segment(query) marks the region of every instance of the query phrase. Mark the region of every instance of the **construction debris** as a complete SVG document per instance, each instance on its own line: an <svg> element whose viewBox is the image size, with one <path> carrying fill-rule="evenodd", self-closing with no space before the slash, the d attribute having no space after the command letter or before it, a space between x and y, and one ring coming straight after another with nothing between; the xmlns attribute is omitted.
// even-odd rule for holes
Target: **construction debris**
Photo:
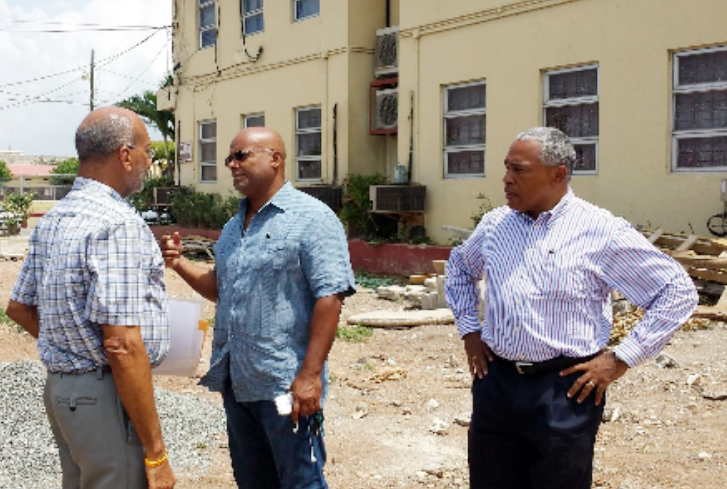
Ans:
<svg viewBox="0 0 727 489"><path fill-rule="evenodd" d="M213 261L214 259L214 245L216 241L205 237L194 235L182 236L182 244L185 255L191 255L197 258L201 255L204 258Z"/></svg>
<svg viewBox="0 0 727 489"><path fill-rule="evenodd" d="M396 311L375 311L353 315L348 318L348 324L356 324L371 327L387 327L402 328L436 324L438 325L453 324L454 318L451 310L447 309L437 309L432 311L424 310Z"/></svg>

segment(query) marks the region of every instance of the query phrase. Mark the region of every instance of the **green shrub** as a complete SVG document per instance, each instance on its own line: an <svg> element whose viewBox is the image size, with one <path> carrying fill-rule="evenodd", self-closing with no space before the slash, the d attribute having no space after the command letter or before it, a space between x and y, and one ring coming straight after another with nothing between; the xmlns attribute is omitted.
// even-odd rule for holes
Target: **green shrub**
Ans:
<svg viewBox="0 0 727 489"><path fill-rule="evenodd" d="M173 185L173 182L170 178L162 176L164 177L155 177L147 179L142 190L133 194L128 197L128 201L140 212L149 210L154 202L154 197L153 192L155 187L168 187Z"/></svg>
<svg viewBox="0 0 727 489"><path fill-rule="evenodd" d="M350 174L344 182L343 204L339 216L340 220L348 226L348 233L350 238L354 238L377 242L398 241L398 225L396 220L384 215L371 213L370 208L369 188L373 185L383 185L388 183L386 176L377 173L373 175Z"/></svg>
<svg viewBox="0 0 727 489"><path fill-rule="evenodd" d="M187 193L177 192L172 195L171 212L180 226L220 230L227 221L237 213L240 199L236 196L229 196L225 198L218 194L214 193L193 192Z"/></svg>
<svg viewBox="0 0 727 489"><path fill-rule="evenodd" d="M55 168L51 172L50 183L53 185L68 185L72 184L78 172L79 166L79 159L72 157L59 162Z"/></svg>

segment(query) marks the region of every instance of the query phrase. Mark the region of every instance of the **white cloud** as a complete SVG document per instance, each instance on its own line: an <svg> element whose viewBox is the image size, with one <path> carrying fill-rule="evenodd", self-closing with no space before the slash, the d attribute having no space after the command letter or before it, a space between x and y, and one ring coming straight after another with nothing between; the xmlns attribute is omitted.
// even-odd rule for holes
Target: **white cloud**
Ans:
<svg viewBox="0 0 727 489"><path fill-rule="evenodd" d="M32 155L75 155L73 140L76 127L88 112L90 82L80 78L89 71L91 49L95 50L95 58L98 63L129 48L151 34L151 31L101 32L82 32L58 34L9 32L55 28L78 29L77 27L32 23L20 23L16 21L61 22L72 24L93 23L107 25L167 25L171 23L171 2L162 0L152 1L131 0L49 1L37 0L14 3L7 0L0 0L0 117L0 150L13 149ZM148 89L155 90L168 70L170 48L168 31L161 31L144 44L95 71L96 106L107 105ZM67 84L66 88L44 95L53 100L63 99L72 103L36 103L10 107L30 97L36 97ZM12 86L3 86L81 67L84 68L65 75Z"/></svg>

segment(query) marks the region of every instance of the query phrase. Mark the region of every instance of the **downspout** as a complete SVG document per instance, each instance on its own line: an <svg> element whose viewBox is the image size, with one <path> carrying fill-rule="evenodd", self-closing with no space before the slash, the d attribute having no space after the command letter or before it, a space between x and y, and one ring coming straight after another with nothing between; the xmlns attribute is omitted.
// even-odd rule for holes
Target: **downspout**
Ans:
<svg viewBox="0 0 727 489"><path fill-rule="evenodd" d="M337 123L337 103L335 103L333 109L333 172L332 185L336 186L338 177L338 150L337 143L338 145Z"/></svg>
<svg viewBox="0 0 727 489"><path fill-rule="evenodd" d="M410 104L411 104L410 111L410 138L409 153L408 168L407 183L411 183L412 179L413 164L414 142L414 91L410 92L411 99Z"/></svg>
<svg viewBox="0 0 727 489"><path fill-rule="evenodd" d="M391 0L386 0L386 22L385 26L386 28L391 27Z"/></svg>

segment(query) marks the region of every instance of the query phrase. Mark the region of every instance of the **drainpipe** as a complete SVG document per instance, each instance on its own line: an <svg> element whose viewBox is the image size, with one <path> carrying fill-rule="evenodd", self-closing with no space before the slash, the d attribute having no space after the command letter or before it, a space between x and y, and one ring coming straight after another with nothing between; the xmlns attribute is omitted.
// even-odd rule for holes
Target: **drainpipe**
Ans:
<svg viewBox="0 0 727 489"><path fill-rule="evenodd" d="M333 172L332 185L336 186L338 177L338 149L337 145L338 141L337 126L337 103L335 103L333 109Z"/></svg>

